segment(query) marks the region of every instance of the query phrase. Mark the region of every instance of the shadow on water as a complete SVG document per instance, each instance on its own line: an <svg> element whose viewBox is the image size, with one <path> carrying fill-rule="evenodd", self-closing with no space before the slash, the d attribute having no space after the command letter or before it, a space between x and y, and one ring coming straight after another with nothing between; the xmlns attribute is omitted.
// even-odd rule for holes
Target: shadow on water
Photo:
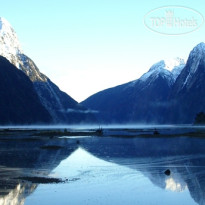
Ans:
<svg viewBox="0 0 205 205"><path fill-rule="evenodd" d="M0 204L10 204L12 200L14 204L24 204L24 199L36 190L38 183L33 183L23 179L25 177L48 177L51 172L59 165L62 160L68 159L71 154L80 147L99 159L133 169L140 172L152 182L156 186L166 190L177 191L182 191L188 189L192 198L200 205L205 204L205 140L198 138L174 137L176 138L134 138L92 137L83 137L77 140L74 136L69 138L37 138L32 140L24 139L0 139Z"/></svg>

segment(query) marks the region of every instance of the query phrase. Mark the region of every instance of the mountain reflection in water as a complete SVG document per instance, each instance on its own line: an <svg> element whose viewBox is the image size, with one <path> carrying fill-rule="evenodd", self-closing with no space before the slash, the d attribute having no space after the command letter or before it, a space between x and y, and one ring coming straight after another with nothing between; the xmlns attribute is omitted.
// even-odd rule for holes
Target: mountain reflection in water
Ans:
<svg viewBox="0 0 205 205"><path fill-rule="evenodd" d="M102 140L98 138L92 140L95 142L85 142L84 148L97 157L107 161L132 168L141 172L144 176L148 177L153 184L164 189L174 191L182 191L187 188L195 202L201 205L205 203L205 148L205 140L197 138L192 138L181 137L177 138L152 138L154 139L138 138L127 139L121 138L116 139L108 138ZM164 173L168 168L171 172L171 176L166 176Z"/></svg>
<svg viewBox="0 0 205 205"><path fill-rule="evenodd" d="M198 138L175 137L173 138L123 138L100 137L79 138L80 144L76 144L76 138L64 138L44 139L28 140L16 139L0 140L0 204L29 204L85 204L169 204L197 204L201 205L205 204L205 140ZM69 179L67 183L59 184L51 184L39 185L17 179L22 176L49 176ZM42 149L42 146L57 145L63 148L54 150ZM164 173L168 168L171 172L169 176Z"/></svg>

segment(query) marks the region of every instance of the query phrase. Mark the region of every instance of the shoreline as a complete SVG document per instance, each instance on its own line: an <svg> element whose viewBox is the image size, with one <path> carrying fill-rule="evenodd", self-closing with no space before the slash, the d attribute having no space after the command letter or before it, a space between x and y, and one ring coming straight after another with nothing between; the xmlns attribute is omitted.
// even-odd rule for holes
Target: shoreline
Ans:
<svg viewBox="0 0 205 205"><path fill-rule="evenodd" d="M70 137L74 136L78 137L82 136L101 137L115 137L132 138L136 137L153 138L181 137L196 137L205 138L205 126L159 126L148 126L150 127L145 126L145 127L130 128L124 127L108 127L92 128L94 127L87 128L83 127L77 128L66 128L58 127L60 128L52 127L41 127L40 130L37 126L36 128L32 127L12 127L10 128L6 127L4 128L0 127L0 140L10 137L31 139L46 138L50 139L55 138Z"/></svg>

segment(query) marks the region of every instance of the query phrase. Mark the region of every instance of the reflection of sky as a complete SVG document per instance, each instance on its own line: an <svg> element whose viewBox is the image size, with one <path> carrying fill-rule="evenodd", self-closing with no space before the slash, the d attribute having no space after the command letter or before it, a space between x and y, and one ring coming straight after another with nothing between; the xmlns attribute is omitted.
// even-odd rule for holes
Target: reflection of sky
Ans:
<svg viewBox="0 0 205 205"><path fill-rule="evenodd" d="M89 153L80 147L71 155L67 159L63 160L57 168L52 172L51 176L64 178L68 178L68 183L53 185L39 185L36 191L32 195L27 198L25 203L26 205L39 204L70 204L74 205L85 204L93 205L100 204L116 204L120 205L129 204L129 205L140 204L148 205L155 204L185 204L187 205L196 204L191 197L187 189L182 189L181 192L173 192L174 183L174 179L170 178L166 178L166 183L169 189L164 190L155 185L139 171L122 166L99 159ZM179 184L178 182L174 184L181 187L184 186Z"/></svg>

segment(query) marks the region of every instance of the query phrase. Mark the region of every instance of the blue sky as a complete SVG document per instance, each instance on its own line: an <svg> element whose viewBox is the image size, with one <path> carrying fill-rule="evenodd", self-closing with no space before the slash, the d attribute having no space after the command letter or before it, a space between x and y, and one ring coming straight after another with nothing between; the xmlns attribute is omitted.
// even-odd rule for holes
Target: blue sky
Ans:
<svg viewBox="0 0 205 205"><path fill-rule="evenodd" d="M179 1L181 0L164 1L160 0L156 1L146 0L142 1L132 0L43 0L38 0L32 1L20 0L16 1L12 0L0 1L0 16L6 18L14 28L18 36L25 54L32 58L42 72L46 75L64 91L78 101L81 101L90 95L103 89L127 82L138 78L151 67L151 65L163 59L178 57L187 58L189 53L195 45L205 40L205 25L196 31L183 35L169 36L150 31L144 24L144 17L147 12L159 7L173 5L185 6L196 10L205 16L205 5L202 0L190 1Z"/></svg>

